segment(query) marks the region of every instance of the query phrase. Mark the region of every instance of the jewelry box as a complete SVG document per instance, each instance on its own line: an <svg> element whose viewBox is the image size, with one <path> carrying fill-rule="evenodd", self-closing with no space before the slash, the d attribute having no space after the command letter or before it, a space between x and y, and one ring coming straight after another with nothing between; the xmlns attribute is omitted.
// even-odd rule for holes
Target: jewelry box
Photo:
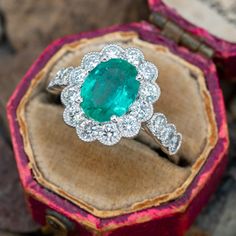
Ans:
<svg viewBox="0 0 236 236"><path fill-rule="evenodd" d="M49 229L64 235L123 235L151 235L182 236L190 226L216 189L227 163L228 135L224 103L221 89L219 85L219 78L226 77L233 78L235 71L234 66L236 55L236 37L231 38L231 25L215 8L200 0L181 3L174 0L148 0L151 11L150 22L137 22L76 34L59 39L48 46L27 72L15 90L8 103L8 117L16 160L21 180L33 218L47 230ZM83 55L91 51L97 51L107 44L115 42L123 47L135 47L140 49L146 58L157 66L159 70L158 82L162 94L155 106L155 110L166 114L170 122L174 123L183 136L183 143L179 153L179 159L175 164L144 134L134 139L123 139L116 145L108 147L97 142L87 143L78 140L74 131L65 125L62 118L63 109L58 99L49 94L46 89L49 82L60 68L79 65ZM211 27L218 21L217 27Z"/></svg>

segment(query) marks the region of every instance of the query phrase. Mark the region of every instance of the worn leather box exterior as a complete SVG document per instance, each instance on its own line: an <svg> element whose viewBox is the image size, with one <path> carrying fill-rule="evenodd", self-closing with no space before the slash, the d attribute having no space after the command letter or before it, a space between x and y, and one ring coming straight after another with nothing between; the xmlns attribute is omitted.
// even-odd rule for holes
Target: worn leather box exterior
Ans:
<svg viewBox="0 0 236 236"><path fill-rule="evenodd" d="M49 45L29 70L19 84L12 96L8 104L8 116L17 165L24 190L34 219L42 225L46 225L46 217L49 213L55 215L71 229L70 235L158 235L181 236L189 227L216 188L222 175L227 162L228 137L224 104L215 66L211 60L190 52L185 47L179 47L172 41L163 36L160 30L151 24L146 22L142 22L112 27L105 29L92 32L77 34L60 39ZM20 102L30 85L32 80L44 67L53 55L65 45L75 42L84 38L88 39L108 34L110 32L122 32L133 31L137 33L140 39L152 43L166 46L175 54L201 69L205 77L208 90L211 97L217 128L218 138L215 146L204 163L201 169L183 194L178 198L165 204L145 208L141 210L107 218L98 217L60 196L52 191L49 191L37 182L31 170L28 157L24 149L23 139L21 134L17 117L17 109ZM151 6L156 10L177 18L177 16L158 1L150 1ZM209 35L203 35L207 38ZM221 61L225 57L221 57Z"/></svg>

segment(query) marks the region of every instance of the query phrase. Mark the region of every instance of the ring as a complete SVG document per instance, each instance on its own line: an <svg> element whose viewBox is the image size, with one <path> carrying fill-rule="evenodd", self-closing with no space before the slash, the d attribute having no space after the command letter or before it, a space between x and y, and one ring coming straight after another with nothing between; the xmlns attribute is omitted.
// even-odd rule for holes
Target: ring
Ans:
<svg viewBox="0 0 236 236"><path fill-rule="evenodd" d="M182 135L176 131L176 126L168 122L164 114L154 112L153 105L160 97L160 89L156 82L158 75L158 71L156 66L150 62L146 61L142 52L136 48L123 48L115 44L109 44L103 48L100 52L90 52L84 56L79 67L70 67L59 70L56 75L50 82L48 86L48 90L53 93L60 93L61 102L65 107L63 118L66 124L75 128L78 136L82 141L89 142L97 140L106 145L113 145L119 142L122 137L129 138L137 136L141 129L150 134L159 145L163 151L170 155L176 154L180 147L182 142Z"/></svg>

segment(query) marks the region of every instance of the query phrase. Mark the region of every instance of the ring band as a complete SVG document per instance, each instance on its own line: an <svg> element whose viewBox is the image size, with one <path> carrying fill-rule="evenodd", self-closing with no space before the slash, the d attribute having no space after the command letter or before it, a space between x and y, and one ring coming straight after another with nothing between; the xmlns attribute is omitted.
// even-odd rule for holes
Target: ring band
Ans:
<svg viewBox="0 0 236 236"><path fill-rule="evenodd" d="M82 141L89 142L97 140L106 145L113 145L119 142L122 137L131 138L137 136L141 128L151 135L154 139L168 155L175 155L181 146L182 140L182 135L176 131L175 125L168 123L167 119L163 113L154 113L153 108L153 104L160 98L160 89L156 82L158 75L158 71L155 65L145 60L142 52L136 48L128 48L124 49L116 44L111 44L106 46L99 52L90 52L84 56L80 67L70 67L59 70L54 79L51 80L48 86L48 91L56 94L60 93L61 101L65 107L63 118L66 124L75 128L78 136Z"/></svg>

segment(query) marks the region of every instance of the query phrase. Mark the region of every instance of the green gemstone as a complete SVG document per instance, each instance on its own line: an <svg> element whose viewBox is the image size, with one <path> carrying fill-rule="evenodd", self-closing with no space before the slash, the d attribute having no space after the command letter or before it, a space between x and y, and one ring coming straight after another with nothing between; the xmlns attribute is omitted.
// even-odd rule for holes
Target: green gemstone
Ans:
<svg viewBox="0 0 236 236"><path fill-rule="evenodd" d="M135 100L137 96L140 84L141 83L135 79L138 73L136 68L128 62L122 59L111 59L105 62L102 62L93 69L88 75L85 79L81 89L81 96L83 99L81 106L85 114L89 117L97 121L102 122L109 121L113 115L117 116L121 116L125 114L129 109L131 105Z"/></svg>

